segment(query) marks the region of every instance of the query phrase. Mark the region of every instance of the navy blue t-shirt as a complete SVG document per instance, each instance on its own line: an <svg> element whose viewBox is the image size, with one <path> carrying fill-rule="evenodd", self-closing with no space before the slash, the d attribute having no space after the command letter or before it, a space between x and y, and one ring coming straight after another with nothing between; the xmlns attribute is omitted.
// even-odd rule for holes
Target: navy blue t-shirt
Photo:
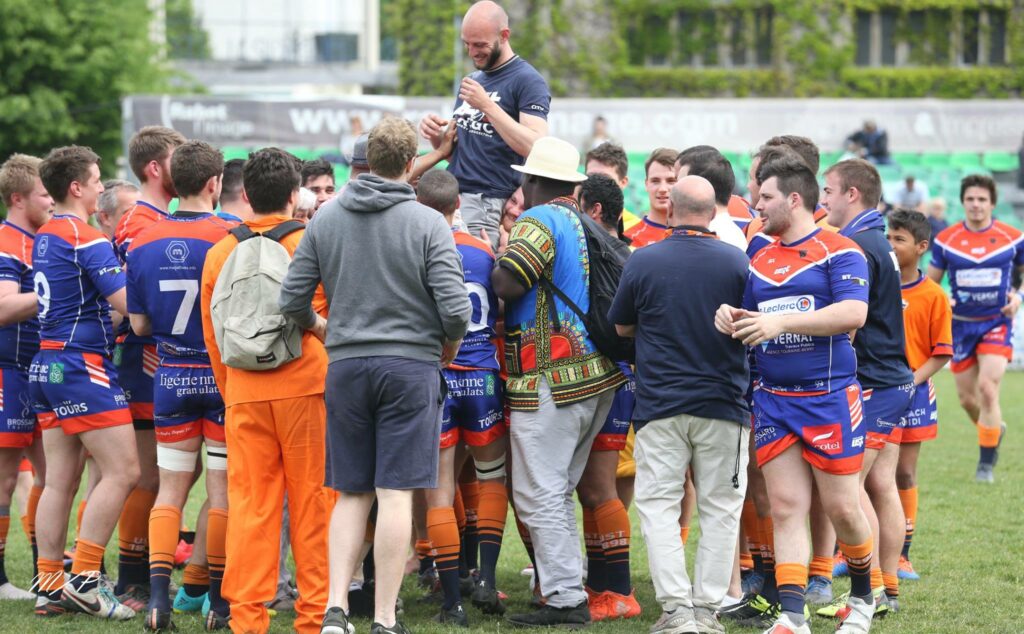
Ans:
<svg viewBox="0 0 1024 634"><path fill-rule="evenodd" d="M859 245L867 259L869 274L869 303L867 319L863 327L857 331L853 343L857 358L857 377L863 388L869 389L901 386L913 382L913 375L907 363L904 351L905 340L900 273L898 262L886 237L884 220L878 212L872 209L861 213L838 232L851 239Z"/></svg>
<svg viewBox="0 0 1024 634"><path fill-rule="evenodd" d="M457 126L457 144L448 169L458 180L461 193L473 193L492 198L508 198L521 184L522 175L509 166L523 164L525 159L510 148L482 113L457 98L453 118ZM516 56L497 69L472 73L469 77L480 83L499 107L518 122L520 113L547 119L550 107L551 95L546 80L527 62Z"/></svg>
<svg viewBox="0 0 1024 634"><path fill-rule="evenodd" d="M707 234L687 228L676 228L667 239L636 251L626 263L609 317L615 324L636 325L636 403L632 420L638 430L647 422L682 414L733 421L740 424L749 423L749 412L744 396L749 380L746 349L742 342L718 332L714 325L714 314L721 304L741 305L746 284L749 260L740 250Z"/></svg>

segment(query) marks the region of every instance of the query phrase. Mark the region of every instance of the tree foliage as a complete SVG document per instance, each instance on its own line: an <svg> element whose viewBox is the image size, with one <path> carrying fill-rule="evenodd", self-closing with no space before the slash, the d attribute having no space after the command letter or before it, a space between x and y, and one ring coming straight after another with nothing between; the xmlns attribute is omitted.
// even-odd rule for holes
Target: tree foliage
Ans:
<svg viewBox="0 0 1024 634"><path fill-rule="evenodd" d="M166 36L168 48L168 57L172 59L201 60L208 60L212 56L209 39L209 33L203 28L198 16L194 13L193 0L166 0L165 6L166 20Z"/></svg>
<svg viewBox="0 0 1024 634"><path fill-rule="evenodd" d="M159 60L159 47L150 40L149 30L151 15L145 0L104 0L100 2L83 2L79 0L4 0L0 29L0 161L16 151L43 157L53 147L74 143L91 147L104 158L103 171L110 174L121 147L121 98L129 93L161 91L166 87L167 70Z"/></svg>

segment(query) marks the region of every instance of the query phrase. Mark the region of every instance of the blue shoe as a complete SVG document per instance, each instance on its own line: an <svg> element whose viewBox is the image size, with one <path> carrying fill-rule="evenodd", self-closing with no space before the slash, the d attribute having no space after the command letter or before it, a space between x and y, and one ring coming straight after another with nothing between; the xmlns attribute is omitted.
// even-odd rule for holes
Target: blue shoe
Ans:
<svg viewBox="0 0 1024 634"><path fill-rule="evenodd" d="M817 606L826 605L832 602L833 598L832 581L823 576L816 575L810 577L805 590L805 604L811 606Z"/></svg>
<svg viewBox="0 0 1024 634"><path fill-rule="evenodd" d="M179 588L177 593L173 601L172 608L174 613L188 613L199 612L205 608L208 612L208 593L204 593L196 598L188 595L183 588Z"/></svg>
<svg viewBox="0 0 1024 634"><path fill-rule="evenodd" d="M898 571L898 578L901 580L919 580L920 576L914 569L910 561L901 555L899 562Z"/></svg>
<svg viewBox="0 0 1024 634"><path fill-rule="evenodd" d="M848 576L849 572L849 567L844 555L840 552L835 555L834 559L833 574L833 578L844 576Z"/></svg>

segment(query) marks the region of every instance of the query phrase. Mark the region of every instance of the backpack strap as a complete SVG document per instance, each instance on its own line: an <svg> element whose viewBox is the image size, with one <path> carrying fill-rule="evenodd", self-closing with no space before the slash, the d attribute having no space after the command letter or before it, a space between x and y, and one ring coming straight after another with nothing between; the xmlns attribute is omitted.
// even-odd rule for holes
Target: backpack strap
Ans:
<svg viewBox="0 0 1024 634"><path fill-rule="evenodd" d="M540 284L546 289L551 297L551 302L549 306L549 311L552 324L557 332L561 330L561 324L557 317L557 313L554 300L555 295L581 319L585 326L587 323L586 316L580 308L560 289L551 281L542 275L539 279Z"/></svg>
<svg viewBox="0 0 1024 634"><path fill-rule="evenodd" d="M287 220L279 225L263 233L262 235L275 241L275 242L279 242L288 235L306 227L305 223L295 220Z"/></svg>
<svg viewBox="0 0 1024 634"><path fill-rule="evenodd" d="M239 243L254 237L259 234L253 232L246 224L241 224L229 230L229 233L234 236Z"/></svg>

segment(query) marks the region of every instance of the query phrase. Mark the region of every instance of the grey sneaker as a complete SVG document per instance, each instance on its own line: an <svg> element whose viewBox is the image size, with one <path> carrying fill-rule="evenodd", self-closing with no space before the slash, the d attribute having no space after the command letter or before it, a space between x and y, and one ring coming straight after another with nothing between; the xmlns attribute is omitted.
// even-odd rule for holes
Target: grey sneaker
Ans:
<svg viewBox="0 0 1024 634"><path fill-rule="evenodd" d="M832 581L823 576L815 575L810 578L806 587L805 596L805 604L809 606L816 606L827 605L833 601Z"/></svg>
<svg viewBox="0 0 1024 634"><path fill-rule="evenodd" d="M716 613L711 609L704 607L696 607L694 610L694 617L697 627L696 631L702 634L725 634L726 630L719 620Z"/></svg>
<svg viewBox="0 0 1024 634"><path fill-rule="evenodd" d="M994 480L993 465L991 464L979 462L976 471L976 482L982 483L993 484Z"/></svg>
<svg viewBox="0 0 1024 634"><path fill-rule="evenodd" d="M329 607L326 611L322 621L321 634L354 634L355 629L353 625L349 622L348 617L340 607Z"/></svg>
<svg viewBox="0 0 1024 634"><path fill-rule="evenodd" d="M695 617L694 611L689 608L681 607L669 612L663 612L661 616L656 623L651 626L649 630L650 634L697 634L700 632Z"/></svg>

